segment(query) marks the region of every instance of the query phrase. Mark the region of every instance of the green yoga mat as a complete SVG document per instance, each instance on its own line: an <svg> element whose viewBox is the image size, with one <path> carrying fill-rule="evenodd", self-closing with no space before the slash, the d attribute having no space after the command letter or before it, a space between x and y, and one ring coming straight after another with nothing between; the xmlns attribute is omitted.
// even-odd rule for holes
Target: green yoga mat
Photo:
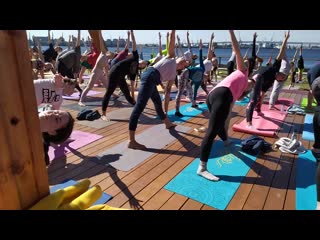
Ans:
<svg viewBox="0 0 320 240"><path fill-rule="evenodd" d="M314 108L318 105L314 102L312 104L312 109L308 109L306 108L307 106L308 100L307 98L303 98L301 104L301 108L305 110L305 112L309 113L313 113L314 112Z"/></svg>

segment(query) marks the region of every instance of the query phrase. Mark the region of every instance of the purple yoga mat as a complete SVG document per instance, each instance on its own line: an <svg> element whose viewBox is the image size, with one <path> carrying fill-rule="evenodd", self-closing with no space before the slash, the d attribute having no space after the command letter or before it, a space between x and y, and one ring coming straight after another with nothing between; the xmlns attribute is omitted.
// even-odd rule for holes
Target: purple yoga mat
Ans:
<svg viewBox="0 0 320 240"><path fill-rule="evenodd" d="M69 139L67 141L60 145L56 145L52 144L49 148L49 155L50 161L65 155L68 153L72 152L74 150L78 149L103 137L103 136L95 134L85 132L76 130L74 130L71 135Z"/></svg>
<svg viewBox="0 0 320 240"><path fill-rule="evenodd" d="M63 96L63 99L70 100L77 100L81 99L79 97L79 92L74 92L72 95L68 96ZM87 95L88 96L92 96L100 93L100 92L92 90L90 90Z"/></svg>

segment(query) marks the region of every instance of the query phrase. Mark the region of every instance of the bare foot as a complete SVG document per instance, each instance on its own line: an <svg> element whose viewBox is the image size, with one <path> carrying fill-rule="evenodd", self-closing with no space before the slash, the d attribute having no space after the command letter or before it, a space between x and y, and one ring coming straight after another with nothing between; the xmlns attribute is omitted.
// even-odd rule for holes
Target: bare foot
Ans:
<svg viewBox="0 0 320 240"><path fill-rule="evenodd" d="M128 145L128 149L129 148L137 150L145 150L147 149L145 145L139 144L138 142L134 141L129 141Z"/></svg>
<svg viewBox="0 0 320 240"><path fill-rule="evenodd" d="M223 142L225 147L226 147L232 144L232 141L229 139L227 139L227 140Z"/></svg>
<svg viewBox="0 0 320 240"><path fill-rule="evenodd" d="M247 125L246 128L252 130L256 130L256 128L252 125Z"/></svg>
<svg viewBox="0 0 320 240"><path fill-rule="evenodd" d="M206 127L203 126L199 128L194 128L194 131L204 133L206 131Z"/></svg>
<svg viewBox="0 0 320 240"><path fill-rule="evenodd" d="M166 125L166 129L174 128L176 125L177 127L177 125L171 122L167 124Z"/></svg>
<svg viewBox="0 0 320 240"><path fill-rule="evenodd" d="M269 105L269 110L274 110L275 109L274 105Z"/></svg>
<svg viewBox="0 0 320 240"><path fill-rule="evenodd" d="M85 107L86 105L84 103L80 102L78 102L78 105L82 107Z"/></svg>
<svg viewBox="0 0 320 240"><path fill-rule="evenodd" d="M101 118L103 121L110 122L110 119L108 118L104 115L102 115Z"/></svg>
<svg viewBox="0 0 320 240"><path fill-rule="evenodd" d="M257 112L257 115L260 116L264 116L264 113L260 112Z"/></svg>

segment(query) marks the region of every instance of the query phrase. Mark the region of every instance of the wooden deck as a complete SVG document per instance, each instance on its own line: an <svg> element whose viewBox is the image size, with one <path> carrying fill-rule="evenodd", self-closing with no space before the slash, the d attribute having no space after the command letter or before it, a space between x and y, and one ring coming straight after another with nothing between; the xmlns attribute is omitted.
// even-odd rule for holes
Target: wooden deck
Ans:
<svg viewBox="0 0 320 240"><path fill-rule="evenodd" d="M195 159L199 157L200 145L204 134L192 131L185 137L176 140L163 149L161 153L156 153L129 172L118 171L112 167L96 163L87 159L115 145L128 139L128 121L121 121L101 129L97 129L81 125L76 122L74 129L102 135L102 138L75 151L62 158L54 160L48 169L50 185L54 185L62 182L67 179L80 180L84 178L90 178L92 185L99 184L104 191L114 197L106 204L115 207L151 210L214 210L213 208L178 194L165 190L164 186ZM275 151L264 155L259 155L230 202L227 209L278 210L291 210L295 209L296 156ZM310 143L301 139L304 117L300 115L287 115L278 137L290 136L293 128L298 129L299 137L305 147L310 149ZM152 126L156 123L152 117L156 115L153 104L150 100L144 113L151 118L143 124L138 124L137 135ZM208 123L207 113L192 118L182 125L188 126L192 129ZM243 120L245 113L245 106L234 106L233 115L230 126ZM290 92L281 93L280 97L292 98L298 105L306 94L300 91L296 93ZM229 136L243 139L251 135L235 132L230 127ZM269 143L273 143L278 139L265 137ZM175 106L175 101L171 101L168 108L172 110ZM94 88L102 93L96 96L103 96L104 88ZM108 107L108 112L118 109L117 107ZM77 111L71 111L72 116L76 117ZM64 100L66 104L76 102ZM96 108L101 114L101 108ZM182 156L181 152L185 152Z"/></svg>

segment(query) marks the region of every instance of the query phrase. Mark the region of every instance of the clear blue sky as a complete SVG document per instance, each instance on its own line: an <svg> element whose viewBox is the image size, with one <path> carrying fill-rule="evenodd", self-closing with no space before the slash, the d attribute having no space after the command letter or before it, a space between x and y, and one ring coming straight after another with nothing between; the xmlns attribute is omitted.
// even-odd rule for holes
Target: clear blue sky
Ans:
<svg viewBox="0 0 320 240"><path fill-rule="evenodd" d="M251 41L254 32L257 32L258 36L257 41L269 41L273 38L273 41L283 41L284 32L287 30L236 30L235 32L239 41L239 34L242 41ZM204 42L209 42L211 33L214 32L215 37L214 41L220 42L223 41L229 41L230 39L228 30L190 30L190 40L193 42L197 42L201 37ZM291 30L291 34L289 42L320 42L320 30ZM135 33L137 43L145 44L146 43L158 43L158 32L161 32L163 37L162 40L164 44L165 35L168 30L136 30ZM104 39L121 37L122 38L126 38L126 30L103 30L103 35ZM67 39L69 35L77 35L77 30L52 30L54 38L60 37L63 33L64 38ZM47 36L47 30L27 30L27 34L38 36ZM186 42L186 30L177 30L177 34L181 37L182 42ZM87 38L88 34L88 30L81 30L81 37Z"/></svg>

